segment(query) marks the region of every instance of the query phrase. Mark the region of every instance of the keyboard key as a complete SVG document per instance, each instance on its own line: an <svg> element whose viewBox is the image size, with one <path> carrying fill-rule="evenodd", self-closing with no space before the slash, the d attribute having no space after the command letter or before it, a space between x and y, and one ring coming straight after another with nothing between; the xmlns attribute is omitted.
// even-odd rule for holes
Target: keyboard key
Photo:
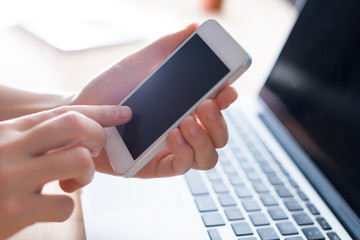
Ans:
<svg viewBox="0 0 360 240"><path fill-rule="evenodd" d="M228 160L228 158L226 154L226 152L221 149L218 149L217 151L219 158L219 160ZM233 145L236 146L236 145L237 144Z"/></svg>
<svg viewBox="0 0 360 240"><path fill-rule="evenodd" d="M316 207L312 204L310 203L309 203L306 205L309 210L312 214L313 215L319 215L320 214Z"/></svg>
<svg viewBox="0 0 360 240"><path fill-rule="evenodd" d="M231 166L232 168L232 164L227 158L226 161L220 161L220 163L223 168L227 166Z"/></svg>
<svg viewBox="0 0 360 240"><path fill-rule="evenodd" d="M241 167L244 171L251 169L253 169L252 165L248 161L244 161L239 163Z"/></svg>
<svg viewBox="0 0 360 240"><path fill-rule="evenodd" d="M244 183L242 179L240 178L242 177L236 176L230 176L229 179L230 183L234 186L243 185Z"/></svg>
<svg viewBox="0 0 360 240"><path fill-rule="evenodd" d="M305 213L303 212L301 213L293 214L293 217L296 222L299 226L310 225L314 224L310 217Z"/></svg>
<svg viewBox="0 0 360 240"><path fill-rule="evenodd" d="M255 214L250 214L249 216L254 226L262 226L269 225L270 223L266 217L263 213L253 213Z"/></svg>
<svg viewBox="0 0 360 240"><path fill-rule="evenodd" d="M320 232L318 228L314 227L310 227L312 228L303 228L302 230L304 234L308 240L320 240L325 239L321 232Z"/></svg>
<svg viewBox="0 0 360 240"><path fill-rule="evenodd" d="M248 200L243 200L242 203L243 206L247 212L258 211L260 211L261 210L259 206L255 200L250 200L250 199Z"/></svg>
<svg viewBox="0 0 360 240"><path fill-rule="evenodd" d="M260 166L263 172L268 175L269 174L275 174L275 172L273 168L269 165L267 164L261 164Z"/></svg>
<svg viewBox="0 0 360 240"><path fill-rule="evenodd" d="M264 205L265 206L274 206L278 205L277 201L276 200L273 196L269 194L270 195L264 195L260 196L260 198L262 202Z"/></svg>
<svg viewBox="0 0 360 240"><path fill-rule="evenodd" d="M246 171L246 175L249 181L257 181L261 180L260 176L255 172L251 171Z"/></svg>
<svg viewBox="0 0 360 240"><path fill-rule="evenodd" d="M190 170L185 174L185 178L187 182L189 187L192 194L193 195L197 196L198 195L208 195L209 193L209 192L205 184L198 171Z"/></svg>
<svg viewBox="0 0 360 240"><path fill-rule="evenodd" d="M209 229L208 232L210 239L211 240L222 240L222 239L217 229L213 228L214 229Z"/></svg>
<svg viewBox="0 0 360 240"><path fill-rule="evenodd" d="M217 194L222 193L228 193L229 191L225 184L224 183L219 181L220 182L214 182L212 185L212 186L214 190Z"/></svg>
<svg viewBox="0 0 360 240"><path fill-rule="evenodd" d="M233 165L229 164L230 165L223 166L224 172L228 175L230 175L237 174L237 170L235 169Z"/></svg>
<svg viewBox="0 0 360 240"><path fill-rule="evenodd" d="M270 215L273 220L281 220L288 219L287 215L286 214L282 209L277 207L278 208L272 208L268 210L268 211Z"/></svg>
<svg viewBox="0 0 360 240"><path fill-rule="evenodd" d="M222 179L219 173L215 170L210 170L206 172L208 179L213 182L216 181L221 181Z"/></svg>
<svg viewBox="0 0 360 240"><path fill-rule="evenodd" d="M233 149L233 153L236 159L239 163L241 162L245 162L247 161L247 157L241 152L234 150Z"/></svg>
<svg viewBox="0 0 360 240"><path fill-rule="evenodd" d="M236 236L241 236L252 235L253 233L248 223L244 222L237 222L239 223L235 223L231 224L231 225Z"/></svg>
<svg viewBox="0 0 360 240"><path fill-rule="evenodd" d="M284 175L289 176L290 175L286 169L281 165L279 164L279 166ZM278 160L274 159L278 162L279 163Z"/></svg>
<svg viewBox="0 0 360 240"><path fill-rule="evenodd" d="M237 129L238 133L240 134L242 139L247 145L250 144L251 144L251 138L249 136L251 133L248 131L242 131L239 129Z"/></svg>
<svg viewBox="0 0 360 240"><path fill-rule="evenodd" d="M243 154L241 157L236 156L236 153L235 156L237 160L239 163L248 161L247 156L246 158Z"/></svg>
<svg viewBox="0 0 360 240"><path fill-rule="evenodd" d="M255 156L259 156L260 155L261 157L261 154L258 149L257 145L253 142L251 138L250 137L248 142L247 140L246 143L249 149L254 156L255 158Z"/></svg>
<svg viewBox="0 0 360 240"><path fill-rule="evenodd" d="M291 185L295 188L299 188L298 184L290 177L288 177L288 180Z"/></svg>
<svg viewBox="0 0 360 240"><path fill-rule="evenodd" d="M328 236L330 240L341 240L339 236L334 232L328 232L327 235Z"/></svg>
<svg viewBox="0 0 360 240"><path fill-rule="evenodd" d="M199 212L203 212L216 211L218 210L216 205L214 201L211 197L202 197L200 198L196 198L195 201L198 208Z"/></svg>
<svg viewBox="0 0 360 240"><path fill-rule="evenodd" d="M260 164L265 163L263 162L267 162L267 160L263 155L258 149L254 149L250 152L252 152L252 154L257 162Z"/></svg>
<svg viewBox="0 0 360 240"><path fill-rule="evenodd" d="M216 166L219 170L220 166L219 168L220 165L225 165L230 163L230 160L226 157L222 157L220 155L218 159L220 164Z"/></svg>
<svg viewBox="0 0 360 240"><path fill-rule="evenodd" d="M248 190L246 186L237 186L235 189L235 191L238 197L241 198L247 198L252 197L252 195L249 190Z"/></svg>
<svg viewBox="0 0 360 240"><path fill-rule="evenodd" d="M258 182L254 182L253 185L254 190L258 193L265 193L269 192L269 190L266 186L262 181Z"/></svg>
<svg viewBox="0 0 360 240"><path fill-rule="evenodd" d="M246 170L243 171L246 172L255 172L255 169L253 167L249 167L251 168L247 168Z"/></svg>
<svg viewBox="0 0 360 240"><path fill-rule="evenodd" d="M299 192L297 192L300 198L304 201L309 201L308 197L306 195L303 191L299 190L297 191Z"/></svg>
<svg viewBox="0 0 360 240"><path fill-rule="evenodd" d="M257 238L255 237L242 237L244 238L240 238L240 240L257 240Z"/></svg>
<svg viewBox="0 0 360 240"><path fill-rule="evenodd" d="M203 221L205 226L208 227L221 226L225 225L225 223L221 215L217 213L213 213L211 214L207 214L202 216Z"/></svg>
<svg viewBox="0 0 360 240"><path fill-rule="evenodd" d="M284 239L286 240L302 240L304 239L300 236L293 236L295 237L290 237Z"/></svg>
<svg viewBox="0 0 360 240"><path fill-rule="evenodd" d="M259 234L261 239L264 240L275 240L279 239L279 238L274 229L269 227L270 228L261 228L257 229L258 234Z"/></svg>
<svg viewBox="0 0 360 240"><path fill-rule="evenodd" d="M322 217L317 217L316 219L319 224L322 228L322 229L326 230L330 230L332 229L331 227L326 220Z"/></svg>
<svg viewBox="0 0 360 240"><path fill-rule="evenodd" d="M287 187L282 186L284 187L279 187L275 189L277 193L280 196L278 197L285 198L293 197L292 193L286 188Z"/></svg>
<svg viewBox="0 0 360 240"><path fill-rule="evenodd" d="M226 208L225 211L225 213L229 221L239 220L243 220L244 218L244 217L241 211L237 208Z"/></svg>
<svg viewBox="0 0 360 240"><path fill-rule="evenodd" d="M303 210L302 206L294 199L285 201L284 202L285 205L289 211L298 211Z"/></svg>
<svg viewBox="0 0 360 240"><path fill-rule="evenodd" d="M224 207L231 206L235 206L237 205L233 197L231 196L220 196L219 198L220 204Z"/></svg>
<svg viewBox="0 0 360 240"><path fill-rule="evenodd" d="M290 222L289 221L285 222L281 222L276 224L276 225L279 230L281 234L285 236L288 235L298 234L298 232L294 225Z"/></svg>
<svg viewBox="0 0 360 240"><path fill-rule="evenodd" d="M276 175L268 175L268 179L271 184L274 185L282 185L284 184L282 180Z"/></svg>

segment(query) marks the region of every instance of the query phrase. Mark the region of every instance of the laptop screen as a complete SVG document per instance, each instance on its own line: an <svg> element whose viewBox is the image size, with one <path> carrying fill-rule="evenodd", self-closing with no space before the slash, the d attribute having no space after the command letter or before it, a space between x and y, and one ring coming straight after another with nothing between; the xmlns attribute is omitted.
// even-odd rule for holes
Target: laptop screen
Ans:
<svg viewBox="0 0 360 240"><path fill-rule="evenodd" d="M320 0L316 1L308 1L301 13L260 95L289 131L354 211L360 217L360 76L360 2L356 0L337 1L333 0Z"/></svg>

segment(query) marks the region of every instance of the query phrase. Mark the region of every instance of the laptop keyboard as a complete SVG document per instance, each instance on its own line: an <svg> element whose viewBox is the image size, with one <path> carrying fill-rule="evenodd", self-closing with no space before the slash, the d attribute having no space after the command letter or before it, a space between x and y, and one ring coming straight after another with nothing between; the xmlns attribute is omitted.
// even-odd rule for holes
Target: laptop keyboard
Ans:
<svg viewBox="0 0 360 240"><path fill-rule="evenodd" d="M222 240L221 233L225 228L233 234L233 239L245 239L249 240L256 239L268 240L283 239L294 240L307 239L311 240L318 239L340 239L326 220L318 210L314 204L310 202L305 192L301 190L299 186L260 138L251 130L251 126L237 114L235 123L242 128L233 126L234 117L225 112L230 134L230 138L227 146L219 151L219 162L215 168L207 171L198 171L190 170L185 177L204 225L211 240Z"/></svg>

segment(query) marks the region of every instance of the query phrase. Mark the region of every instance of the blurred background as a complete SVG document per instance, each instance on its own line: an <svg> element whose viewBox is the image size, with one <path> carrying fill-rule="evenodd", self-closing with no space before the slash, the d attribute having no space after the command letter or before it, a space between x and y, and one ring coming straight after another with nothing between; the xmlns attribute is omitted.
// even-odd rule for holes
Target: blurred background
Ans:
<svg viewBox="0 0 360 240"><path fill-rule="evenodd" d="M207 0L68 0L1 0L0 5L0 83L24 86L46 92L79 91L90 80L129 54L136 51L165 34L176 31L193 22L201 23L210 18L218 20L241 45L252 55L253 61L249 70L234 84L240 95L253 95L258 92L266 78L298 15L296 1L284 0ZM25 229L10 239L84 239L84 227L77 193L72 195L77 203L72 217L64 223L38 223ZM45 192L54 193L61 191L56 182L45 185Z"/></svg>
<svg viewBox="0 0 360 240"><path fill-rule="evenodd" d="M207 19L213 18L219 21L252 56L253 64L246 74L235 84L240 94L252 94L260 88L268 72L297 16L297 12L293 1L284 0L162 0L22 0L1 0L0 5L0 82L20 84L46 91L78 91L91 79L130 53L135 51L165 34L176 31L193 22L201 23Z"/></svg>

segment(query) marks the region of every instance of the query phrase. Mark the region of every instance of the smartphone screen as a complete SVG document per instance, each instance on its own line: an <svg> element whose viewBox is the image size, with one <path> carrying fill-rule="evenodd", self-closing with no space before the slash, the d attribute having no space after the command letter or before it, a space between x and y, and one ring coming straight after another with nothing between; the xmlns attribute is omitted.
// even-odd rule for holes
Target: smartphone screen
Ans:
<svg viewBox="0 0 360 240"><path fill-rule="evenodd" d="M121 136L133 159L136 159L155 141L181 117L195 104L231 70L224 64L201 38L197 33L191 38L184 45L145 82L122 104L130 107L133 112L133 117L126 125L117 126L117 130Z"/></svg>

